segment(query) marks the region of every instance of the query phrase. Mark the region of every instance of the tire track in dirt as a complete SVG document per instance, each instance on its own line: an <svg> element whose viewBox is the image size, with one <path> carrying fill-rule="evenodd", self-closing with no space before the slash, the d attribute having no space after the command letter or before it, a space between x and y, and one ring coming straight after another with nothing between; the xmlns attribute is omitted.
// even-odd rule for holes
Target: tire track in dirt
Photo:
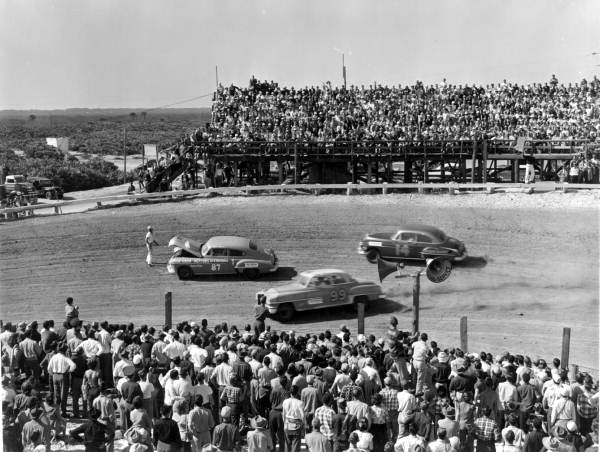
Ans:
<svg viewBox="0 0 600 452"><path fill-rule="evenodd" d="M485 208L491 198L482 198L479 207L442 197L431 197L433 205L407 196L326 196L318 197L292 196L288 197L218 198L105 210L2 224L0 240L0 306L4 320L61 319L64 299L72 295L81 308L83 319L156 324L163 323L164 291L173 291L175 321L206 319L211 323L226 321L242 326L250 321L255 291L288 281L278 276L252 281L230 278L179 281L162 267L145 268L143 238L146 224L153 224L160 245L154 259L165 264L170 254L165 246L172 235L179 233L200 239L219 234L245 235L277 251L286 278L295 270L338 266L357 277L377 281L377 269L356 253L357 242L365 232L390 231L404 221L435 224L450 234L465 241L470 254L489 257L484 269L457 269L446 283L436 285L422 279L421 308L421 327L443 346L458 344L458 320L463 314L469 317L469 340L471 352L485 349L497 354L505 349L547 358L560 354L562 326L572 327L571 361L598 369L598 218L596 209L503 209ZM372 309L366 320L367 333L382 334L390 314L397 315L403 328L411 328L411 282L388 277L382 286L390 298ZM305 312L283 328L312 333L337 328L343 322L355 329L354 314L346 309Z"/></svg>

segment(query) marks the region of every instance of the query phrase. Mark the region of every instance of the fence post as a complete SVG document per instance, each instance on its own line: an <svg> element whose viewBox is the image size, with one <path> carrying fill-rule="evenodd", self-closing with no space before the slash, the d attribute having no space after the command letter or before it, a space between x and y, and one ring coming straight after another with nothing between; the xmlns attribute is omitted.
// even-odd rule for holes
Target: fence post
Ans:
<svg viewBox="0 0 600 452"><path fill-rule="evenodd" d="M347 186L346 195L349 196L351 195L352 191L352 182L347 182Z"/></svg>
<svg viewBox="0 0 600 452"><path fill-rule="evenodd" d="M387 195L388 191L387 182L383 182L382 194L385 195Z"/></svg>
<svg viewBox="0 0 600 452"><path fill-rule="evenodd" d="M413 292L413 312L412 331L413 335L419 331L419 306L420 284L420 272L418 272L414 275Z"/></svg>
<svg viewBox="0 0 600 452"><path fill-rule="evenodd" d="M165 293L165 325L169 327L173 326L172 325L172 294L170 291Z"/></svg>
<svg viewBox="0 0 600 452"><path fill-rule="evenodd" d="M467 318L468 317L464 316L460 318L460 339L461 349L464 353L468 352L468 346L467 325Z"/></svg>
<svg viewBox="0 0 600 452"><path fill-rule="evenodd" d="M568 366L569 358L570 344L570 340L571 328L563 328L562 348L561 355L561 367L567 370Z"/></svg>
<svg viewBox="0 0 600 452"><path fill-rule="evenodd" d="M365 324L365 320L364 322L365 314L365 303L361 296L361 298L356 302L357 308L357 318L358 322L357 329L357 334L363 334L364 336Z"/></svg>

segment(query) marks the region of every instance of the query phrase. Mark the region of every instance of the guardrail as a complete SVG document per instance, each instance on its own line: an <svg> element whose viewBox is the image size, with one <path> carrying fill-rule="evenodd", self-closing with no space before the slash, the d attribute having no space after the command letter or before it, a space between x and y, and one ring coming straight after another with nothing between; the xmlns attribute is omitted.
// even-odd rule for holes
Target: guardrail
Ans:
<svg viewBox="0 0 600 452"><path fill-rule="evenodd" d="M312 193L318 195L325 191L337 190L346 192L347 196L355 193L366 194L375 194L380 191L384 196L394 190L416 191L421 194L432 190L439 191L447 190L451 195L463 190L483 190L490 194L500 190L511 189L520 189L529 194L534 193L536 189L543 191L554 191L558 190L564 192L575 189L595 189L600 190L600 184L582 184L552 183L548 182L528 184L520 183L513 184L509 183L496 184L496 183L404 183L355 184L350 182L345 184L319 184L259 185L232 187L205 188L182 191L175 191L109 196L58 202L47 204L40 204L0 209L0 217L7 219L15 214L22 213L31 216L35 210L54 209L54 213L60 214L63 207L73 206L83 204L96 203L96 207L102 207L102 202L108 202L148 200L164 198L175 199L208 194L234 195L238 194L249 195L256 192L271 192L275 193L294 192Z"/></svg>

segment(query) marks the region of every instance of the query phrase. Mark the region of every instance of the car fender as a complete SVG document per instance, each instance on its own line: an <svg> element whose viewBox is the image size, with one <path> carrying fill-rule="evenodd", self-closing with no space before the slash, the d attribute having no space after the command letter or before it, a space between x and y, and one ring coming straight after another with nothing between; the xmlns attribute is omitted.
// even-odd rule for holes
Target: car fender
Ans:
<svg viewBox="0 0 600 452"><path fill-rule="evenodd" d="M349 299L352 299L356 297L365 295L370 296L380 295L383 293L381 287L373 283L364 283L354 286L348 290Z"/></svg>
<svg viewBox="0 0 600 452"><path fill-rule="evenodd" d="M428 247L421 250L421 255L425 258L431 257L431 258L447 256L449 257L453 257L457 255L456 251L449 248L439 247Z"/></svg>
<svg viewBox="0 0 600 452"><path fill-rule="evenodd" d="M265 264L261 262L254 259L242 259L236 263L234 267L239 270L241 271L245 269L256 268L260 270L264 270Z"/></svg>

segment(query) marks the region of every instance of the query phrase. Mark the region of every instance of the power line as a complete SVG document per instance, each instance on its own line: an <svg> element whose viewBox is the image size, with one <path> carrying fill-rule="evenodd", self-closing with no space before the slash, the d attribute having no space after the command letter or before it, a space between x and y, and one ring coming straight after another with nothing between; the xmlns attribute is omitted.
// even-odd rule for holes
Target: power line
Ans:
<svg viewBox="0 0 600 452"><path fill-rule="evenodd" d="M146 111L151 111L159 109L166 108L177 105L190 102L196 100L208 97L213 95L212 91L211 93L206 94L183 100L168 104L163 105L149 109Z"/></svg>

